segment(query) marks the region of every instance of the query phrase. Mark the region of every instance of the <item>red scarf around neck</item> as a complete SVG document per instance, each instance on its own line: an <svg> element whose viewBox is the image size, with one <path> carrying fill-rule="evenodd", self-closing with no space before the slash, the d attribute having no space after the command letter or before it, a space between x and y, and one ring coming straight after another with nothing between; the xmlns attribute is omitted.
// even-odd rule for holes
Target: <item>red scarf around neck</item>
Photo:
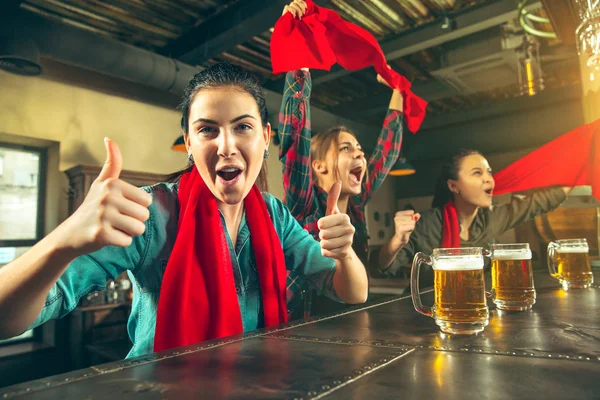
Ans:
<svg viewBox="0 0 600 400"><path fill-rule="evenodd" d="M180 179L178 195L179 207L178 230L174 246L163 277L158 305L154 347L155 352L193 344L209 340L242 333L243 328L230 255L216 200L195 168L191 172L185 173ZM255 184L243 202L251 235L260 284L265 327L287 322L286 295L286 276L285 261L281 244L259 189Z"/></svg>
<svg viewBox="0 0 600 400"><path fill-rule="evenodd" d="M455 205L451 199L444 207L442 212L443 216L442 241L442 248L461 248L460 237L460 226L457 211Z"/></svg>
<svg viewBox="0 0 600 400"><path fill-rule="evenodd" d="M417 132L425 116L427 102L417 96L410 90L411 82L401 75L388 67L383 52L376 39L366 30L342 19L335 11L315 5L312 0L306 0L308 8L302 19L298 20L289 12L280 17L275 25L270 44L272 68L275 74L303 68L330 70L331 66L337 62L344 68L350 70L357 70L372 66L392 88L400 90L404 98L404 108L403 112L408 127L413 133Z"/></svg>

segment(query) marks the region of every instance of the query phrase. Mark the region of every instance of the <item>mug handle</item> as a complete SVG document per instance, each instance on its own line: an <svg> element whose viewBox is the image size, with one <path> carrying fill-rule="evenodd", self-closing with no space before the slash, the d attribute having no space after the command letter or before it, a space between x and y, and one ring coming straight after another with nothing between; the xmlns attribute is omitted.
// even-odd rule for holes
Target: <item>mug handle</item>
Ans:
<svg viewBox="0 0 600 400"><path fill-rule="evenodd" d="M411 270L411 277L410 281L411 295L414 307L416 311L424 315L431 317L433 316L432 307L424 306L421 301L419 289L419 278L420 268L423 263L428 265L432 265L432 261L430 256L428 256L421 252L417 252L414 257Z"/></svg>
<svg viewBox="0 0 600 400"><path fill-rule="evenodd" d="M491 291L485 291L486 297L492 299L490 300L495 300L495 291L493 288L489 290ZM487 257L491 259L492 255L492 251L487 249L483 249L482 254L485 257Z"/></svg>
<svg viewBox="0 0 600 400"><path fill-rule="evenodd" d="M550 242L548 245L547 250L547 264L549 271L550 274L553 278L558 279L560 278L556 268L554 264L554 258L556 250L559 246L558 244L554 242Z"/></svg>

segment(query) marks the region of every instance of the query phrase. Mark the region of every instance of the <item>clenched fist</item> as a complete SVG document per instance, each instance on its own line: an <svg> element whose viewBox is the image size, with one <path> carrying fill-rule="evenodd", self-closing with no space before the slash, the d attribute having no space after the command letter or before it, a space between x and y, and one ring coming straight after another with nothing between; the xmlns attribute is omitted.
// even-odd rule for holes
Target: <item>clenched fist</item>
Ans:
<svg viewBox="0 0 600 400"><path fill-rule="evenodd" d="M396 212L394 219L395 227L395 237L400 243L403 246L407 244L410 238L411 233L414 231L417 222L420 218L420 214L415 212L411 210L402 211Z"/></svg>
<svg viewBox="0 0 600 400"><path fill-rule="evenodd" d="M303 15L304 15L306 11L308 6L304 0L293 0L289 5L285 6L283 11L282 14L283 16L286 12L290 12L294 18L296 18L301 19Z"/></svg>

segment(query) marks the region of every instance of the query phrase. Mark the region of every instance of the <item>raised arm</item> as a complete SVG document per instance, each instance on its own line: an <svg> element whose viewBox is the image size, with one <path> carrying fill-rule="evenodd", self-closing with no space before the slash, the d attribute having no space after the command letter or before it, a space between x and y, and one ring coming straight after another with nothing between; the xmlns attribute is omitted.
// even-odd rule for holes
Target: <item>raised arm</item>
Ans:
<svg viewBox="0 0 600 400"><path fill-rule="evenodd" d="M280 159L283 165L283 178L285 198L285 202L294 217L299 220L303 220L305 216L309 214L312 206L312 172L310 150L311 133L310 116L310 104L311 80L310 73L307 69L291 71L287 74L280 114L278 132L281 138L280 151Z"/></svg>
<svg viewBox="0 0 600 400"><path fill-rule="evenodd" d="M72 261L83 255L94 252L106 246L126 247L131 244L134 236L141 235L145 230L145 222L149 215L148 207L152 197L146 192L118 179L122 164L120 152L115 143L107 141L107 160L99 176L93 183L85 200L75 213L23 255L0 269L0 338L12 337L24 331L34 322L45 306L47 297L52 290L57 290L55 301L60 297L55 285ZM83 271L95 276L89 281L102 285L115 275L103 269L103 272L93 271Z"/></svg>
<svg viewBox="0 0 600 400"><path fill-rule="evenodd" d="M410 210L396 212L394 219L395 229L395 235L386 243L377 250L369 261L369 264L373 264L375 269L384 270L388 268L394 261L399 251L408 244L412 233L415 229L416 224L420 217L420 214Z"/></svg>
<svg viewBox="0 0 600 400"><path fill-rule="evenodd" d="M367 300L368 292L368 279L365 267L352 248L353 238L355 231L348 215L339 211L338 202L341 190L341 183L335 182L328 193L326 216L319 219L318 223L321 252L324 256L335 259L336 271L333 280L333 286L338 297L346 303L353 304L362 303Z"/></svg>
<svg viewBox="0 0 600 400"><path fill-rule="evenodd" d="M413 214L419 216L414 228L405 244L396 252L394 260L390 263L385 259L385 254L381 255L384 246L372 252L369 262L369 271L372 277L394 277L402 274L404 269L412 263L414 255L418 252L423 252L427 254L431 254L432 250L440 246L442 238L442 213L440 209L431 209L419 214ZM407 226L407 234L410 229L411 225L409 221L405 218L402 224ZM402 215L408 217L411 213L405 211ZM395 223L401 222L398 218Z"/></svg>
<svg viewBox="0 0 600 400"><path fill-rule="evenodd" d="M397 90L393 90L390 102L376 146L367 164L367 178L363 183L363 188L361 196L354 197L352 201L364 207L381 185L400 155L400 151L402 144L402 138L403 132L402 121L403 99L401 93ZM378 74L377 80L381 83L387 86L387 84Z"/></svg>
<svg viewBox="0 0 600 400"><path fill-rule="evenodd" d="M528 220L532 219L541 214L547 213L560 205L565 199L571 188L563 187L550 187L552 188L537 189L532 191L526 195L513 195L509 203L492 207L491 216L492 218L491 223L496 235L499 235L508 230Z"/></svg>
<svg viewBox="0 0 600 400"><path fill-rule="evenodd" d="M284 192L284 201L294 217L302 222L311 212L312 204L312 175L310 151L311 132L310 113L311 78L308 68L287 72L279 118L278 134L281 140L279 157L282 163ZM289 12L294 18L301 19L307 10L308 6L304 0L293 0L290 4L285 6L282 13L284 15Z"/></svg>
<svg viewBox="0 0 600 400"><path fill-rule="evenodd" d="M351 248L354 229L347 214L340 213L337 204L340 188L340 184L334 184L331 190L336 190L338 194L330 195L328 199L328 215L318 220L320 241L316 241L291 215L288 209L282 206L276 207L280 217L278 221L283 227L283 248L286 259L286 266L291 272L294 282L300 282L300 287L306 283L318 292L334 300L352 304L365 302L368 292L368 282L365 268Z"/></svg>

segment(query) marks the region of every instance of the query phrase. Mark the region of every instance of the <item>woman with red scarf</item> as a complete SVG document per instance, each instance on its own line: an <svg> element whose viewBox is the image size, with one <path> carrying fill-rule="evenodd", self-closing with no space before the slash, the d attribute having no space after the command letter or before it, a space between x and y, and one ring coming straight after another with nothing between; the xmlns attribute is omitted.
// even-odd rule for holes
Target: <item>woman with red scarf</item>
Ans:
<svg viewBox="0 0 600 400"><path fill-rule="evenodd" d="M403 268L411 264L415 253L420 252L431 255L433 248L485 247L497 242L497 237L506 231L541 214L548 212L557 207L564 201L571 187L553 187L535 190L527 195L512 196L510 203L492 206L494 183L491 167L486 159L476 150L462 149L453 155L443 166L437 182L431 210L423 212L413 232L406 236L405 244L394 249L381 248L388 254L382 254L380 259L389 259L396 256L395 262L372 267L370 272L376 276L393 276L403 273ZM421 276L422 286L433 284L433 275L423 270Z"/></svg>
<svg viewBox="0 0 600 400"><path fill-rule="evenodd" d="M311 129L310 100L312 85L310 71L305 68L287 73L280 114L278 133L281 137L280 157L283 167L285 201L292 214L316 240L321 238L317 222L326 211L330 186L337 181L342 181L342 192L338 200L339 209L350 216L351 222L356 229L352 247L365 266L369 259L368 235L365 217L365 207L385 179L399 156L403 137L402 121L404 100L400 90L391 90L390 101L375 148L368 160L355 134L345 126L337 126L316 134ZM299 315L298 309L309 308L313 315L329 313L341 310L345 306L318 295L312 297L312 306L297 301L290 306ZM411 211L403 211L396 216L396 234L391 242L413 229L418 216ZM283 15L289 13L295 18L302 19L308 8L307 3L302 0L295 0L283 9ZM292 273L288 279L291 285L302 288L303 280ZM390 87L379 74L376 81Z"/></svg>
<svg viewBox="0 0 600 400"><path fill-rule="evenodd" d="M60 318L74 309L80 298L95 290L104 290L107 281L126 271L133 283L134 297L128 327L133 346L128 358L241 333L286 322L286 274L288 269L310 283L313 288L338 301L349 303L363 303L367 296L367 280L364 267L351 247L354 230L347 215L340 213L334 201L318 223L323 237L320 243L305 231L277 198L260 191L255 182L265 175L264 165L271 132L263 92L255 77L242 67L221 63L195 74L184 94L181 123L189 158L188 168L173 176L174 181L139 189L119 179L123 159L115 142L106 139L107 161L80 208L62 224L23 255L0 269L0 337L11 337L53 318ZM329 195L334 200L339 196L339 185L334 185Z"/></svg>

